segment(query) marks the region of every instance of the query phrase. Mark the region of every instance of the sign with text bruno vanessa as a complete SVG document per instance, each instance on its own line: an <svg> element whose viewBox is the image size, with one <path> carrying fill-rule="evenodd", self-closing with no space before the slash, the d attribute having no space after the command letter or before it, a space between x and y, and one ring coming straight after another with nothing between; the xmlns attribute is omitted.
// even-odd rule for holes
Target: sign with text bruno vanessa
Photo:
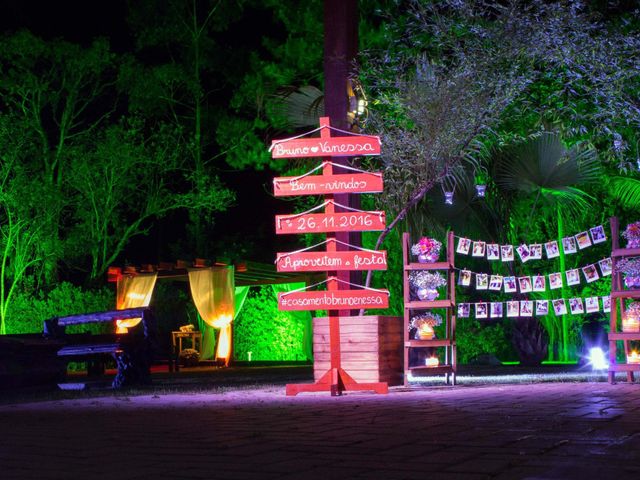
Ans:
<svg viewBox="0 0 640 480"><path fill-rule="evenodd" d="M380 142L379 137L375 136L357 135L359 136L352 136L321 138L303 138L287 140L276 140L272 142L271 153L273 159L282 158L334 157L347 156L355 156L376 155L380 155Z"/></svg>

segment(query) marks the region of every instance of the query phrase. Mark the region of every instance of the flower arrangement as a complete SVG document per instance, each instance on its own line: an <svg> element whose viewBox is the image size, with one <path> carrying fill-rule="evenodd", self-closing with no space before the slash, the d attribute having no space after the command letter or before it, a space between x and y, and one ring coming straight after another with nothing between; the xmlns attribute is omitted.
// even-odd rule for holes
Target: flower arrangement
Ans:
<svg viewBox="0 0 640 480"><path fill-rule="evenodd" d="M421 313L412 317L409 324L409 328L415 328L419 329L422 325L428 325L431 327L438 326L442 324L442 318L439 314L430 312L424 312L426 313Z"/></svg>
<svg viewBox="0 0 640 480"><path fill-rule="evenodd" d="M425 289L434 290L442 286L446 285L446 281L444 277L438 272L430 272L422 270L418 270L416 271L411 271L409 275L409 280L416 288L421 289Z"/></svg>
<svg viewBox="0 0 640 480"><path fill-rule="evenodd" d="M629 248L636 248L640 247L640 220L632 223L628 224L625 230L621 235L627 240Z"/></svg>
<svg viewBox="0 0 640 480"><path fill-rule="evenodd" d="M624 276L625 285L629 288L633 288L640 287L640 258L622 258L617 264L617 268Z"/></svg>
<svg viewBox="0 0 640 480"><path fill-rule="evenodd" d="M438 258L442 244L442 243L434 239L426 237L422 237L417 244L412 245L411 250L411 254L418 256L418 260L421 262L435 262Z"/></svg>
<svg viewBox="0 0 640 480"><path fill-rule="evenodd" d="M179 355L179 359L181 364L186 367L193 367L198 365L199 360L200 356L197 350L188 348L181 351Z"/></svg>
<svg viewBox="0 0 640 480"><path fill-rule="evenodd" d="M409 329L416 329L415 336L417 339L424 340L432 340L435 336L434 327L442 323L442 317L436 313L426 312L412 317L409 325Z"/></svg>
<svg viewBox="0 0 640 480"><path fill-rule="evenodd" d="M640 302L631 302L628 306L624 313L622 317L622 332L636 332L640 331Z"/></svg>

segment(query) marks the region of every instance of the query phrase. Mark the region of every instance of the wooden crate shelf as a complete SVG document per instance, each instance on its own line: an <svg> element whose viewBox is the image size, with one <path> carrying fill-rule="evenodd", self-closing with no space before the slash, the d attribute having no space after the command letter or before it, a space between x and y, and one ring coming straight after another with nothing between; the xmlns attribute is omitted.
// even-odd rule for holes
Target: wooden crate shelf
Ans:
<svg viewBox="0 0 640 480"><path fill-rule="evenodd" d="M445 375L447 383L455 385L456 379L457 364L455 334L455 289L454 236L453 232L448 233L446 243L446 260L433 263L417 263L411 261L410 238L406 231L402 236L403 258L404 316L404 384L408 385L410 376L414 378L424 376ZM428 301L412 300L410 294L409 273L420 270L442 271L447 281L444 298ZM430 340L420 340L409 338L409 326L411 317L422 310L430 310L432 309L445 309L446 313L443 319L445 334L444 338L437 338ZM444 363L437 367L415 366L410 366L411 350L421 348L435 348L444 349Z"/></svg>
<svg viewBox="0 0 640 480"><path fill-rule="evenodd" d="M620 249L619 240L619 225L617 217L610 217L612 249L611 255L613 262L613 268L611 280L611 302L609 343L609 362L608 377L609 383L615 383L615 372L627 372L627 382L634 382L634 372L640 372L640 364L617 363L617 356L618 342L621 341L624 349L625 356L630 355L630 341L640 341L640 332L620 332L618 318L622 319L625 313L625 299L640 299L640 290L625 290L623 286L622 275L617 266L617 260L629 257L640 256L640 248Z"/></svg>
<svg viewBox="0 0 640 480"><path fill-rule="evenodd" d="M450 365L440 365L436 367L416 366L408 368L413 376L419 376L415 374L418 374L421 376L435 375L450 374L455 374L454 368Z"/></svg>
<svg viewBox="0 0 640 480"><path fill-rule="evenodd" d="M438 262L429 264L419 263L411 263L404 266L404 269L408 271L419 270L449 270L453 267L450 263L446 262Z"/></svg>
<svg viewBox="0 0 640 480"><path fill-rule="evenodd" d="M425 301L410 301L405 303L405 310L431 309L442 308L452 308L454 305L452 299L441 299L443 300Z"/></svg>
<svg viewBox="0 0 640 480"><path fill-rule="evenodd" d="M420 347L450 347L454 342L450 339L433 339L431 340L410 340L405 342L404 345L406 347L411 347L415 348Z"/></svg>

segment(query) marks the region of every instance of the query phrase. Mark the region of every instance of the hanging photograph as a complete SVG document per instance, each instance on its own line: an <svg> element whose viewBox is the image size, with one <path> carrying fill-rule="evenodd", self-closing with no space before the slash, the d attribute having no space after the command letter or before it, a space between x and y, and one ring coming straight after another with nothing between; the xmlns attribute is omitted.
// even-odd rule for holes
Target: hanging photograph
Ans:
<svg viewBox="0 0 640 480"><path fill-rule="evenodd" d="M573 269L566 271L567 285L572 286L570 285L575 285L580 284L580 278L579 273L577 269Z"/></svg>
<svg viewBox="0 0 640 480"><path fill-rule="evenodd" d="M479 290L486 290L488 287L488 274L484 273L476 273L476 289Z"/></svg>
<svg viewBox="0 0 640 480"><path fill-rule="evenodd" d="M501 254L501 258L503 262L512 261L514 260L514 253L513 246L511 245L501 245L500 248Z"/></svg>
<svg viewBox="0 0 640 480"><path fill-rule="evenodd" d="M597 296L593 297L587 297L585 300L586 313L591 313L598 312L599 310L599 301Z"/></svg>
<svg viewBox="0 0 640 480"><path fill-rule="evenodd" d="M519 301L508 301L507 304L507 317L518 317L519 315Z"/></svg>
<svg viewBox="0 0 640 480"><path fill-rule="evenodd" d="M536 300L536 316L543 316L548 314L549 312L549 308L548 301L546 300Z"/></svg>
<svg viewBox="0 0 640 480"><path fill-rule="evenodd" d="M582 249L586 248L592 245L590 238L587 231L575 235L576 240L579 248Z"/></svg>
<svg viewBox="0 0 640 480"><path fill-rule="evenodd" d="M518 279L518 283L521 294L522 293L532 292L532 287L531 278L527 276L523 276L525 277L519 277Z"/></svg>
<svg viewBox="0 0 640 480"><path fill-rule="evenodd" d="M471 240L467 238L459 238L457 247L456 252L461 254L468 255L470 250L471 244Z"/></svg>
<svg viewBox="0 0 640 480"><path fill-rule="evenodd" d="M533 278L533 291L536 292L542 292L546 291L546 277L542 275L535 275Z"/></svg>
<svg viewBox="0 0 640 480"><path fill-rule="evenodd" d="M583 306L582 298L571 298L569 301L571 314L583 314L584 312L584 304Z"/></svg>
<svg viewBox="0 0 640 480"><path fill-rule="evenodd" d="M555 273L549 274L549 281L550 289L555 289L562 288L563 284L562 277L560 272Z"/></svg>
<svg viewBox="0 0 640 480"><path fill-rule="evenodd" d="M489 290L496 290L498 291L502 289L503 281L503 277L500 275L491 275L489 282Z"/></svg>
<svg viewBox="0 0 640 480"><path fill-rule="evenodd" d="M485 247L486 245L484 241L474 241L473 244L472 256L475 257L484 257L485 255Z"/></svg>
<svg viewBox="0 0 640 480"><path fill-rule="evenodd" d="M547 258L550 259L558 257L560 255L557 241L552 241L545 243L545 247Z"/></svg>
<svg viewBox="0 0 640 480"><path fill-rule="evenodd" d="M503 303L501 302L491 302L490 307L490 317L493 318L499 318L503 317Z"/></svg>
<svg viewBox="0 0 640 480"><path fill-rule="evenodd" d="M532 260L538 260L542 259L542 244L531 244L533 245L529 245L529 249L530 255L529 259Z"/></svg>
<svg viewBox="0 0 640 480"><path fill-rule="evenodd" d="M470 304L468 303L462 303L458 305L458 316L462 318L468 318L470 314Z"/></svg>
<svg viewBox="0 0 640 480"><path fill-rule="evenodd" d="M553 306L555 315L558 316L567 314L567 310L566 303L564 299L557 299L552 301Z"/></svg>
<svg viewBox="0 0 640 480"><path fill-rule="evenodd" d="M504 289L505 293L512 293L517 292L517 289L516 278L512 276L508 276L510 277L504 277Z"/></svg>
<svg viewBox="0 0 640 480"><path fill-rule="evenodd" d="M603 312L610 312L611 310L611 297L609 296L601 296L603 307Z"/></svg>
<svg viewBox="0 0 640 480"><path fill-rule="evenodd" d="M476 303L475 306L475 317L478 318L487 318L488 314L488 304L484 302L480 303Z"/></svg>
<svg viewBox="0 0 640 480"><path fill-rule="evenodd" d="M591 238L594 245L595 244L602 243L606 241L607 239L604 229L602 225L598 226L590 229Z"/></svg>
<svg viewBox="0 0 640 480"><path fill-rule="evenodd" d="M520 301L520 316L525 317L532 317L533 315L533 301L527 300L523 300L525 301Z"/></svg>
<svg viewBox="0 0 640 480"><path fill-rule="evenodd" d="M583 273L588 284L589 283L594 282L600 278L596 268L594 264L592 264L582 268Z"/></svg>
<svg viewBox="0 0 640 480"><path fill-rule="evenodd" d="M500 246L497 244L488 244L486 245L486 249L487 259L490 260L500 260Z"/></svg>
<svg viewBox="0 0 640 480"><path fill-rule="evenodd" d="M612 262L611 257L600 260L598 263L603 277L611 275L612 271Z"/></svg>
<svg viewBox="0 0 640 480"><path fill-rule="evenodd" d="M566 237L562 239L563 250L565 254L569 254L576 253L577 250L576 241L574 237Z"/></svg>
<svg viewBox="0 0 640 480"><path fill-rule="evenodd" d="M530 253L529 248L527 245L523 244L516 248L516 250L522 262L526 262L530 257Z"/></svg>
<svg viewBox="0 0 640 480"><path fill-rule="evenodd" d="M470 286L471 280L471 271L465 270L461 270L459 274L459 282L458 280L459 285L464 286Z"/></svg>

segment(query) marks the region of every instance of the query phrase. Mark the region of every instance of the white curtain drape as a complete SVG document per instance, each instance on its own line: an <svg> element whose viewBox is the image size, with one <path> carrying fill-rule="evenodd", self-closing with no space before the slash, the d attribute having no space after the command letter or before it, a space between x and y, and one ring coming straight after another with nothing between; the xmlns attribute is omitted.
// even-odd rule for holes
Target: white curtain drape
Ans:
<svg viewBox="0 0 640 480"><path fill-rule="evenodd" d="M191 294L199 314L208 325L220 329L220 333L217 344L216 359L223 359L227 366L231 355L231 323L234 317L234 271L233 266L201 268L188 271Z"/></svg>
<svg viewBox="0 0 640 480"><path fill-rule="evenodd" d="M157 273L150 273L148 274L141 274L122 276L117 281L117 287L116 310L149 306L157 278ZM116 321L118 333L126 333L128 328L136 326L141 320L141 318L130 318L132 319L118 320Z"/></svg>

